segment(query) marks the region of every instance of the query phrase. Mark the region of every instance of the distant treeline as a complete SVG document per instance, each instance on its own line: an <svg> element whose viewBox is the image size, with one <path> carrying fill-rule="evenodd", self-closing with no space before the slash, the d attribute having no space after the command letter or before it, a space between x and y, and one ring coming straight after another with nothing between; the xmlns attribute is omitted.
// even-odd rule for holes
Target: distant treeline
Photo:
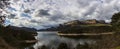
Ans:
<svg viewBox="0 0 120 49"><path fill-rule="evenodd" d="M70 27L63 29L60 31L58 32L61 33L99 33L108 32L112 32L113 30L114 29L110 26L88 26L90 27L86 26L73 26L75 27Z"/></svg>

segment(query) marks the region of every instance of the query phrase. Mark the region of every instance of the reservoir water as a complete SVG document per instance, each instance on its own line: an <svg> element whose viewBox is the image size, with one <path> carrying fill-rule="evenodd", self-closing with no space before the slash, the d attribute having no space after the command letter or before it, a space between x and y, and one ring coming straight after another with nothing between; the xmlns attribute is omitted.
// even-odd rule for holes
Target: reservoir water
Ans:
<svg viewBox="0 0 120 49"><path fill-rule="evenodd" d="M83 39L79 38L76 39L72 38L62 37L57 35L57 31L55 32L49 32L45 31L47 32L38 32L38 35L34 37L39 41L37 42L33 45L34 49L38 49L42 47L43 46L45 46L49 48L50 49L57 49L57 47L58 47L60 43L66 43L67 44L69 48L73 49L77 46L76 45L80 44L83 45L86 43L91 44L95 42L94 40L90 39L85 39L81 38Z"/></svg>

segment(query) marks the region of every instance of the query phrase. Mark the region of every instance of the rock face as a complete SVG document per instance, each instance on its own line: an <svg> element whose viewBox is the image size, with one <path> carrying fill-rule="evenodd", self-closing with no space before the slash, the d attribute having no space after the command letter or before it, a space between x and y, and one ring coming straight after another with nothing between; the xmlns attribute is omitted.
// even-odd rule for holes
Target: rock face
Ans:
<svg viewBox="0 0 120 49"><path fill-rule="evenodd" d="M75 25L80 24L80 21L78 20L73 20L75 21L70 21L63 24L64 25Z"/></svg>
<svg viewBox="0 0 120 49"><path fill-rule="evenodd" d="M95 19L91 19L93 20L85 20L85 22L83 23L88 24L97 24L97 20Z"/></svg>
<svg viewBox="0 0 120 49"><path fill-rule="evenodd" d="M100 20L93 19L89 20L82 20L84 21L75 20L64 23L63 25L76 25L89 24L105 24L105 21L104 20Z"/></svg>

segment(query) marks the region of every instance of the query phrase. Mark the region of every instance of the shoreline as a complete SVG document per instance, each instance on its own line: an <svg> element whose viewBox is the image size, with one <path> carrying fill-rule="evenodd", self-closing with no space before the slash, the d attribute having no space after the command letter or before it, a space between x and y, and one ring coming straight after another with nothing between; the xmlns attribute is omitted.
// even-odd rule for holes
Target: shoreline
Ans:
<svg viewBox="0 0 120 49"><path fill-rule="evenodd" d="M111 35L115 33L116 32L107 32L103 33L82 33L78 34L70 33L66 34L62 33L57 33L57 35L62 36L93 36L106 35Z"/></svg>

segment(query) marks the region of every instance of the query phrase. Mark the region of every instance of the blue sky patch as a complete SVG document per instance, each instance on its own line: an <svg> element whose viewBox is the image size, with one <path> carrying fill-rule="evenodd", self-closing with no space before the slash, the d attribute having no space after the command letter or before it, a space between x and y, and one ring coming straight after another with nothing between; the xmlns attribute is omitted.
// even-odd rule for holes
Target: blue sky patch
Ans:
<svg viewBox="0 0 120 49"><path fill-rule="evenodd" d="M31 16L29 14L25 13L21 13L21 14L22 17L26 17L31 18Z"/></svg>

